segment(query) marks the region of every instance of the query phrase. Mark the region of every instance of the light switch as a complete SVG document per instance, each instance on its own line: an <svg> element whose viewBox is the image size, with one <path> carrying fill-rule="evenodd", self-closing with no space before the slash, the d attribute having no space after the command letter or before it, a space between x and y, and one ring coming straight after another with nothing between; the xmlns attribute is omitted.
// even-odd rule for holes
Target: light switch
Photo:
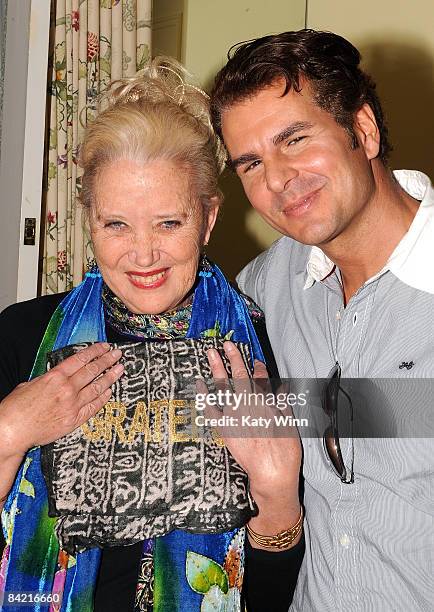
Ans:
<svg viewBox="0 0 434 612"><path fill-rule="evenodd" d="M36 218L25 218L24 233L24 245L30 245L35 246L36 230Z"/></svg>

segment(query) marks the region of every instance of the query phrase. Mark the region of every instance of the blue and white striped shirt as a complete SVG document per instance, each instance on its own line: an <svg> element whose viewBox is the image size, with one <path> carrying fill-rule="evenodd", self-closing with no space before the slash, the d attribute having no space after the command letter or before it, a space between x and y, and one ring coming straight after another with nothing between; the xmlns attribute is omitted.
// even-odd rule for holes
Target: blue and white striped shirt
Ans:
<svg viewBox="0 0 434 612"><path fill-rule="evenodd" d="M242 271L237 279L242 291L251 296L265 312L268 332L281 377L326 377L338 360L344 377L386 378L419 377L434 378L434 191L427 176L417 172L399 171L394 174L403 188L421 203L412 224L383 269L361 287L344 307L339 273L319 248L302 245L287 237L281 238ZM306 552L291 610L295 611L342 612L434 611L434 438L398 438L354 439L354 484L343 484L331 469L319 438L304 439L305 518ZM348 458L350 440L341 440L343 456ZM398 367L405 362L412 367Z"/></svg>

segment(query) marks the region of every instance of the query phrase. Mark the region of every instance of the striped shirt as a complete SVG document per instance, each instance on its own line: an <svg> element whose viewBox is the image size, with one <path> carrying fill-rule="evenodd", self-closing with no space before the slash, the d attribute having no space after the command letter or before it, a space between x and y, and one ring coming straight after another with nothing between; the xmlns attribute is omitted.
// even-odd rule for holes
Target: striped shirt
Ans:
<svg viewBox="0 0 434 612"><path fill-rule="evenodd" d="M343 377L366 378L434 377L434 190L427 176L417 172L397 171L395 176L406 191L421 203L409 230L395 249L384 268L361 287L344 307L339 271L319 248L303 245L285 236L247 266L238 277L239 286L258 303L265 313L268 332L281 377L327 377L335 363L340 362ZM343 484L331 469L319 438L304 439L305 519L306 552L291 610L327 612L346 611L434 611L434 439L421 438L366 438L354 440L354 484ZM344 459L349 457L351 440L340 441Z"/></svg>

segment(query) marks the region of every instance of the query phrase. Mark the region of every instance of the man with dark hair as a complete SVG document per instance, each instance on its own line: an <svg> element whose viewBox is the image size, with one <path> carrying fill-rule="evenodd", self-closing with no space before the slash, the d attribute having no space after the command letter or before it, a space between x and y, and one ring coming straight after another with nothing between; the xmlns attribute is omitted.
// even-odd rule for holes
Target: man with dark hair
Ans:
<svg viewBox="0 0 434 612"><path fill-rule="evenodd" d="M238 46L217 77L211 100L212 119L227 148L230 166L238 173L251 204L268 223L285 235L244 269L238 279L241 289L255 299L265 312L267 327L281 377L330 377L334 386L327 399L328 414L338 409L339 378L407 378L434 377L434 276L431 263L434 259L434 191L427 176L415 171L392 172L386 165L390 146L381 107L372 80L359 68L360 54L348 41L332 33L304 30L265 37ZM303 611L434 610L434 480L432 440L419 438L339 439L337 428L331 428L324 439L303 439L304 453L306 554L291 609Z"/></svg>

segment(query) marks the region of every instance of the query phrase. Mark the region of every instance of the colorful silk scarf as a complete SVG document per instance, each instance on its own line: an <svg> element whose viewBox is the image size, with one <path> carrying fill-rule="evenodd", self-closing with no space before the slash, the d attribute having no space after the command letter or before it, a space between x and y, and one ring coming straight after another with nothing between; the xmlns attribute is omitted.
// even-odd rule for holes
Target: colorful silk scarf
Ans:
<svg viewBox="0 0 434 612"><path fill-rule="evenodd" d="M101 555L100 549L91 549L72 557L60 549L53 529L56 519L48 517L47 493L40 463L40 447L35 447L28 452L3 509L2 521L6 544L0 567L0 611L19 612L23 603L17 599L17 594L32 593L27 601L35 612L92 612L94 591ZM239 612L243 569L244 528L217 535L197 535L174 531L165 536L144 542L142 562L139 575L136 610L151 612L202 612L211 611ZM205 261L201 267L192 305L187 337L219 336L250 344L253 358L264 359L244 300L229 284L217 266ZM30 379L45 373L47 352L73 343L105 341L106 337L102 291L104 284L98 269L94 266L79 286L68 294L54 312L41 342Z"/></svg>

